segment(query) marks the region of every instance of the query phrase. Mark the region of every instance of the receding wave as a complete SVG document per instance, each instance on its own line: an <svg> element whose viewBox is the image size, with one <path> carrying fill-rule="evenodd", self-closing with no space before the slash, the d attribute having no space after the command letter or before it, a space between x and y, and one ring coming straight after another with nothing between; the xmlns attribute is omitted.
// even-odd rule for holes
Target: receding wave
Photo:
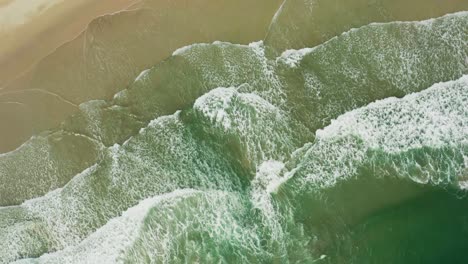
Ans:
<svg viewBox="0 0 468 264"><path fill-rule="evenodd" d="M219 42L192 45L176 50L169 58L134 76L133 84L114 95L112 100L90 100L79 105L79 111L62 123L59 129L38 134L16 150L0 155L0 204L7 207L0 207L0 263L192 263L400 263L462 263L466 260L468 203L464 191L468 185L468 108L468 47L467 42L468 12L461 12L421 22L396 22L372 24L348 31L315 47L286 51L274 58L267 54L271 47L267 40L244 45ZM411 247L400 244L406 238ZM435 241L427 246L424 240Z"/></svg>

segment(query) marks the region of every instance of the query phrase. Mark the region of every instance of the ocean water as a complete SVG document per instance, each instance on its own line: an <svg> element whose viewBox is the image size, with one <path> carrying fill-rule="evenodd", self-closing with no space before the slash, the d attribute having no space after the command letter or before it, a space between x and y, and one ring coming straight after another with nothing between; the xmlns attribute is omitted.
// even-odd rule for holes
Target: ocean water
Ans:
<svg viewBox="0 0 468 264"><path fill-rule="evenodd" d="M174 49L167 58L136 72L126 72L133 77L128 85L122 76L109 91L105 86L115 82L97 78L95 95L90 81L78 99L77 110L56 127L38 132L16 149L0 155L0 263L325 263L332 264L403 263L468 263L468 72L468 13L465 4L457 1L440 7L432 1L412 18L388 1L358 1L328 6L320 1L285 1L272 17L264 40L243 44L220 41L196 43ZM315 8L344 9L365 5L374 16L365 16L356 11L330 25L314 17ZM114 61L117 74L133 63ZM143 9L131 12L147 12L153 8L149 1ZM106 68L106 78L112 78L112 68ZM325 23L317 34L317 23ZM175 16L185 17L185 11Z"/></svg>

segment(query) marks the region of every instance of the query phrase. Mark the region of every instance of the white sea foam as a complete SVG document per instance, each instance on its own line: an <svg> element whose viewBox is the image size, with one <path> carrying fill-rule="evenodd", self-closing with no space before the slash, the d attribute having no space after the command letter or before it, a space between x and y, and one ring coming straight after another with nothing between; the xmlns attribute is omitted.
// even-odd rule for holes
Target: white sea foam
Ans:
<svg viewBox="0 0 468 264"><path fill-rule="evenodd" d="M258 209L262 212L262 218L265 226L267 226L271 228L273 239L280 241L284 239L284 236L279 219L279 214L274 206L272 199L271 194L275 189L278 186L283 182L281 176L284 169L284 164L281 162L273 160L269 160L264 162L259 166L254 179L252 180L251 201L254 207Z"/></svg>
<svg viewBox="0 0 468 264"><path fill-rule="evenodd" d="M446 91L440 93L441 98L446 98L449 104L435 100L427 102L419 102L426 100L417 96L400 99L386 99L341 116L328 127L317 132L317 143L315 148L319 163L312 164L315 170L310 174L316 181L349 176L355 172L352 162L365 158L365 150L373 148L381 148L390 153L396 153L406 150L405 143L411 147L417 147L429 145L437 147L456 143L457 139L466 144L466 115L460 114L460 101L463 107L467 95L458 96L458 100L453 101L450 88L447 97L443 97ZM227 131L231 130L255 144L246 144L257 147L259 142L279 142L284 139L283 135L277 132L281 125L287 127L284 117L278 109L258 95L251 93L240 93L234 88L220 88L199 98L194 107L216 124L220 124ZM271 204L263 203L278 186L294 174L294 170L281 176L284 164L280 161L264 160L258 168L255 180L253 196L258 195L259 206L271 217L273 210ZM60 189L46 195L49 199L44 199L44 203L27 202L23 205L35 212L41 212L40 216L46 219L56 213L67 217L75 212L61 210L66 206L74 207L74 198L85 196L84 190L91 189L79 180L88 176L97 167L93 166L71 181L77 185L69 192L76 192L60 205L63 197ZM151 136L161 142L163 137L170 137L170 143L178 143L171 145L164 145L164 149L172 147L182 153L195 153L199 150L192 148L186 151L180 148L182 140L180 134L171 134L170 130L152 134L149 128L160 126L161 121L170 120L170 116L152 120L147 128L141 129L139 136L143 136L147 132ZM143 168L145 173L160 165L148 161L154 157L139 157L140 152L124 157ZM253 107L252 115L257 123L251 122L249 111L245 116L233 115L228 112L234 100L240 100L243 106ZM108 149L114 166L124 159L118 155L123 154L122 146L130 145L131 140ZM116 168L116 172L111 179L122 186L131 179L124 177L129 171ZM312 50L292 51L284 57L292 57L294 64L304 56L313 51ZM258 56L265 56L261 41L249 45ZM355 141L346 141L349 135L358 137L366 143L361 148L354 145ZM132 144L133 149L144 153L146 144ZM191 47L211 44L197 44L180 49L175 55L187 52ZM161 181L161 188L173 188L176 184ZM58 228L57 232L68 236L68 227L63 229L56 225L51 225ZM78 238L64 252L80 246L84 241L77 245ZM167 175L190 175L180 173L176 170L168 170ZM266 144L261 150L276 149L275 145ZM174 156L185 162L186 154ZM73 225L78 223L63 221L68 219L58 219L65 224ZM422 131L416 130L412 131L406 128L429 128ZM388 119L390 124L384 123L388 116L392 117L396 113L395 117ZM278 136L275 140L267 141L273 135ZM271 117L272 121L259 124ZM379 131L379 129L391 131L387 133ZM215 232L222 232L223 228L218 228ZM92 242L97 243L102 240L97 239ZM215 106L208 110L207 105ZM436 129L430 134L427 130ZM220 41L215 45L224 45ZM197 171L200 175L206 171ZM462 122L457 124L457 117ZM92 111L87 110L93 117ZM412 135L419 134L418 138Z"/></svg>
<svg viewBox="0 0 468 264"><path fill-rule="evenodd" d="M140 73L135 79L135 81L138 81L146 77L150 70L151 69L146 69L141 72Z"/></svg>
<svg viewBox="0 0 468 264"><path fill-rule="evenodd" d="M283 0L282 4L280 6L276 12L275 13L270 23L268 32L270 32L270 29L272 26L276 21L283 11L284 5L285 7L286 2L288 2L288 0Z"/></svg>
<svg viewBox="0 0 468 264"><path fill-rule="evenodd" d="M224 88L220 88L214 89L198 98L195 102L193 107L201 112L212 121L222 125L223 128L227 130L231 127L232 120L230 120L228 115L226 109L230 107L231 100L235 94L235 88Z"/></svg>
<svg viewBox="0 0 468 264"><path fill-rule="evenodd" d="M198 159L184 153L194 153L198 151L197 146L191 138L184 138L183 133L185 128L178 118L178 111L176 114L157 118L150 122L146 128L122 145L117 144L108 148L104 158L106 162L91 167L75 177L64 187L39 198L27 201L21 206L45 224L40 229L48 233L49 238L57 243L57 248L73 247L79 244L82 240L93 232L93 226L83 226L84 221L98 221L95 227L99 229L103 217L116 215L116 209L108 207L118 202L120 207L123 201L111 196L99 197L99 203L95 204L97 193L91 186L98 176L109 191L124 189L127 196L134 197L144 197L168 192L185 187L189 175L194 185L189 186L204 189L217 189L230 190L240 185L237 178L230 172L223 171L219 168L209 164L214 158L207 158L208 153L203 150L199 159L207 160L206 163L189 166ZM158 141L152 141L155 145L164 149L165 154L154 151L154 148L148 147L148 139L158 138ZM211 173L217 174L216 180L212 178ZM186 164L181 167L179 163Z"/></svg>
<svg viewBox="0 0 468 264"><path fill-rule="evenodd" d="M284 50L281 55L275 59L279 62L282 62L291 67L297 67L299 63L304 57L313 52L317 49L321 49L325 47L330 43L336 41L341 38L349 36L349 35L358 32L361 28L378 27L394 24L410 25L421 26L429 29L435 21L450 17L464 17L468 15L468 10L459 12L448 14L441 17L435 18L419 21L395 21L383 23L381 22L374 22L364 26L356 28L352 28L349 30L340 34L340 35L333 37L319 45L315 47L309 48L305 48L297 50L293 49Z"/></svg>
<svg viewBox="0 0 468 264"><path fill-rule="evenodd" d="M369 158L367 154L369 150L376 150L383 151L389 155L394 154L400 154L413 149L450 147L455 149L464 148L468 145L468 110L466 106L468 99L468 75L457 80L436 84L421 92L408 95L400 99L394 98L387 98L341 115L328 126L316 132L316 141L312 144L307 144L299 154L305 153L305 159L297 169L302 171L305 176L304 180L313 185L321 187L332 186L338 181L356 175L359 165ZM406 165L400 165L396 170L417 182L422 183L446 181L451 179L432 178L431 167L424 168L419 166L420 174L414 175L406 171ZM458 164L454 161L448 160L451 171L461 173L467 164ZM415 163L409 156L406 162Z"/></svg>
<svg viewBox="0 0 468 264"><path fill-rule="evenodd" d="M212 123L213 132L217 136L221 135L216 128L221 128L224 134L228 134L238 139L239 146L242 151L243 158L245 165L254 168L262 162L269 159L282 160L286 159L284 154L289 152L283 150L288 149L292 150L298 147L290 134L300 131L291 131L291 121L287 115L280 109L256 94L252 93L241 93L235 88L216 88L205 94L197 99L193 107L197 114Z"/></svg>
<svg viewBox="0 0 468 264"><path fill-rule="evenodd" d="M21 151L21 150L30 146L33 145L35 140L41 136L33 135L30 138L15 149L7 152L1 153L0 154L0 158L4 158L5 157Z"/></svg>
<svg viewBox="0 0 468 264"><path fill-rule="evenodd" d="M259 167L254 180L254 184L268 193L272 193L276 191L278 186L283 182L285 178L281 176L285 166L283 162L273 160L269 160L262 163Z"/></svg>
<svg viewBox="0 0 468 264"><path fill-rule="evenodd" d="M468 99L468 76L464 76L458 80L437 84L421 92L408 95L401 99L393 98L388 98L374 102L365 107L351 111L333 120L329 126L316 132L317 139L328 140L346 135L354 135L363 139L370 148L382 148L387 152L391 153L405 151L409 149L425 146L438 147L465 141L468 137L468 124L466 103Z"/></svg>
<svg viewBox="0 0 468 264"><path fill-rule="evenodd" d="M135 240L138 236L146 216L151 209L160 203L193 194L199 192L191 189L182 189L143 200L137 205L123 212L121 216L111 219L107 223L77 245L68 247L60 251L52 253L46 254L37 259L18 261L17 263L66 263L72 264L73 263L103 263L101 264L123 263L121 256L125 251Z"/></svg>
<svg viewBox="0 0 468 264"><path fill-rule="evenodd" d="M175 50L172 54L172 56L175 56L182 55L188 51L192 48L198 46L200 46L209 45L205 43L195 43L190 45L184 46Z"/></svg>
<svg viewBox="0 0 468 264"><path fill-rule="evenodd" d="M172 54L172 56L178 56L183 55L189 52L191 49L199 47L207 47L213 45L230 45L244 47L246 46L241 44L236 44L228 42L222 41L215 41L211 43L195 43L190 45L184 46L175 50Z"/></svg>
<svg viewBox="0 0 468 264"><path fill-rule="evenodd" d="M285 50L277 59L277 61L279 61L283 62L291 67L297 67L299 62L308 54L314 51L316 49L314 48L304 48L299 50L291 49Z"/></svg>

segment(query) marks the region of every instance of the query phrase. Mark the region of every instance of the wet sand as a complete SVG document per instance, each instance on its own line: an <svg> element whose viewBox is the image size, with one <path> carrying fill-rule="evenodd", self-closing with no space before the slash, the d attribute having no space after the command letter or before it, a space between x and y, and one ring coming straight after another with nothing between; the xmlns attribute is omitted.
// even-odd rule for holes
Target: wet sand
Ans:
<svg viewBox="0 0 468 264"><path fill-rule="evenodd" d="M59 2L31 19L23 26L13 26L8 30L0 31L0 36L7 41L0 43L0 118L0 122L10 119L35 121L16 121L0 131L0 152L13 150L32 135L57 126L67 117L77 111L80 103L95 99L111 99L115 93L127 87L141 71L153 66L170 56L175 49L195 43L212 42L218 40L245 44L266 38L264 42L276 50L275 55L280 54L284 49L310 47L317 45L344 31L373 22L382 22L396 20L416 20L438 16L468 8L464 0L448 0L443 4L438 0L415 0L405 4L403 0L394 1L386 0L375 1L367 0L327 0L313 2L309 0L240 0L236 1L228 0L104 0L100 1L86 0L39 0ZM0 15L2 9L14 2L28 0L0 0ZM124 9L124 11L102 16L100 15ZM412 7L407 10L401 6ZM318 24L327 26L317 28Z"/></svg>
<svg viewBox="0 0 468 264"><path fill-rule="evenodd" d="M26 94L33 90L45 91L49 94L77 106L81 103L94 99L111 99L115 93L127 87L141 71L153 66L171 55L175 49L194 43L209 42L219 40L245 44L263 39L267 31L271 19L281 3L281 0L260 0L256 1L244 0L234 2L226 0L184 0L178 1L156 0L146 0L137 6L138 8L112 14L96 18L89 25L86 30L77 37L58 48L52 53L40 61L0 91L0 103L5 94L21 90ZM17 129L8 128L0 132L0 138L7 138L8 146L0 147L0 151L11 150L27 139L31 132L24 132L19 138ZM46 124L52 127L58 125L71 112L67 112ZM35 125L30 131L42 131L46 125ZM57 107L48 108L48 111L57 111L64 102L56 102Z"/></svg>
<svg viewBox="0 0 468 264"><path fill-rule="evenodd" d="M468 1L464 0L354 0L317 0L313 1L309 0L286 0L275 17L265 42L275 49L273 56L277 56L286 49L299 49L307 47L313 47L322 43L353 28L357 28L373 22L408 21L423 20L438 17L446 14L464 10L468 10ZM290 30L299 28L302 30Z"/></svg>
<svg viewBox="0 0 468 264"><path fill-rule="evenodd" d="M84 30L90 21L94 19L95 17L125 9L140 0L104 0L100 1L86 0L78 0L74 1L66 0L45 0L32 2L23 0L2 0L0 3L0 39L3 39L0 43L0 87L12 80L33 64L66 42L71 40Z"/></svg>
<svg viewBox="0 0 468 264"><path fill-rule="evenodd" d="M0 50L0 88L13 80L19 75L28 70L36 63L65 43L74 39L84 30L92 20L99 16L119 11L137 3L140 0L105 0L101 1L85 0L58 0L52 1L48 0L31 2L23 0L0 0ZM0 153L13 150L33 135L57 125L65 118L78 110L76 105L54 94L31 87L33 89L26 91L13 90L9 91L0 90L0 123L9 125L2 127L0 134Z"/></svg>

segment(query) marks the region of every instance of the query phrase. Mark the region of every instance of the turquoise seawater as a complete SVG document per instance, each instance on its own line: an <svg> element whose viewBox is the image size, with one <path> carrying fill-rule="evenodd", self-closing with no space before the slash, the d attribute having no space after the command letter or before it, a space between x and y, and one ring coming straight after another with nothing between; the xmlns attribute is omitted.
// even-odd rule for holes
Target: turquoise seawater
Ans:
<svg viewBox="0 0 468 264"><path fill-rule="evenodd" d="M198 43L178 49L168 58L137 75L133 83L117 92L111 100L92 100L80 104L78 112L64 121L59 128L39 133L15 150L0 156L0 263L300 263L359 264L468 263L468 119L468 12L458 12L427 20L407 22L366 23L312 47L278 50L284 46L284 25L276 25L282 18L281 8L274 17L266 39L246 45L224 42Z"/></svg>

